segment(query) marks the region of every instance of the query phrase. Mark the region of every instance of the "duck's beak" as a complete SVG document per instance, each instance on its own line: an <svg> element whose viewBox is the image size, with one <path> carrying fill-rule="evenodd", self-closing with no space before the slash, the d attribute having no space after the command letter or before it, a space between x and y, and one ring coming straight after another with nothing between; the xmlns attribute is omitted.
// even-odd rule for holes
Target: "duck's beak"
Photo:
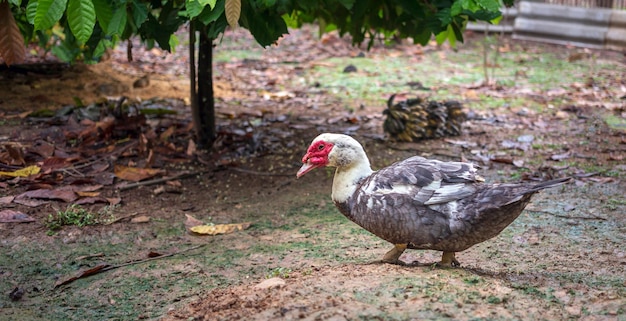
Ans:
<svg viewBox="0 0 626 321"><path fill-rule="evenodd" d="M307 160L298 171L296 175L297 178L299 178L309 172L315 169L316 168L323 166L324 165L318 164L314 164Z"/></svg>

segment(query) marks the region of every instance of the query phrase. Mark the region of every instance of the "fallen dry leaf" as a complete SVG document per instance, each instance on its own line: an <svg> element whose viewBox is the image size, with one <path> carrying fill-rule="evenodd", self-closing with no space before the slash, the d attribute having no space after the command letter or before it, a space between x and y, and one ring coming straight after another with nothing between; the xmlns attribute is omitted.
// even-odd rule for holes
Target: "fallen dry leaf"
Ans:
<svg viewBox="0 0 626 321"><path fill-rule="evenodd" d="M551 160L558 161L570 158L570 156L571 156L569 152L566 152L561 154L557 154L550 156L550 158Z"/></svg>
<svg viewBox="0 0 626 321"><path fill-rule="evenodd" d="M74 187L73 190L77 192L79 195L84 196L79 193L92 192L94 192L103 188L103 185L99 184L94 184L96 185L83 185ZM95 195L89 195L92 196L97 196Z"/></svg>
<svg viewBox="0 0 626 321"><path fill-rule="evenodd" d="M186 155L188 156L192 156L196 153L197 149L197 146L193 139L189 139L188 145L186 151Z"/></svg>
<svg viewBox="0 0 626 321"><path fill-rule="evenodd" d="M120 198L106 198L106 199L109 203L111 205L116 205L120 204L122 199Z"/></svg>
<svg viewBox="0 0 626 321"><path fill-rule="evenodd" d="M131 167L119 165L115 165L114 172L116 177L118 178L135 182L150 178L160 174L164 174L164 171L159 169L141 168L135 167Z"/></svg>
<svg viewBox="0 0 626 321"><path fill-rule="evenodd" d="M8 209L0 211L0 223L16 223L33 222L36 220L34 219L28 215L21 212Z"/></svg>
<svg viewBox="0 0 626 321"><path fill-rule="evenodd" d="M53 170L66 167L70 165L72 163L67 158L57 157L51 157L44 159L44 160L41 166L44 170Z"/></svg>
<svg viewBox="0 0 626 321"><path fill-rule="evenodd" d="M41 169L39 166L33 165L11 172L0 171L0 176L19 177L27 177L31 175L37 174L39 173Z"/></svg>
<svg viewBox="0 0 626 321"><path fill-rule="evenodd" d="M150 222L151 218L148 216L142 215L140 216L139 216L132 218L130 222L133 223L137 224L138 223L146 223Z"/></svg>
<svg viewBox="0 0 626 321"><path fill-rule="evenodd" d="M36 199L25 198L21 199L15 198L13 202L17 204L18 204L30 207L38 207L49 203L49 201Z"/></svg>
<svg viewBox="0 0 626 321"><path fill-rule="evenodd" d="M6 196L4 197L0 197L0 204L8 204L12 203L15 197L13 196Z"/></svg>
<svg viewBox="0 0 626 321"><path fill-rule="evenodd" d="M202 225L191 227L190 230L195 233L205 235L210 235L227 234L247 229L251 224L250 222L243 222L245 223L228 224L206 225Z"/></svg>
<svg viewBox="0 0 626 321"><path fill-rule="evenodd" d="M75 192L70 189L58 189L54 190L46 189L38 189L25 192L19 195L15 199L15 201L29 198L32 199L58 200L60 200L67 202L71 202L75 201L78 197Z"/></svg>
<svg viewBox="0 0 626 321"><path fill-rule="evenodd" d="M174 187L182 187L182 185L181 181L177 180L171 180L173 181L168 181L167 180L166 185Z"/></svg>
<svg viewBox="0 0 626 321"><path fill-rule="evenodd" d="M75 202L74 203L74 204L79 205L83 205L99 203L109 203L107 199L102 197L86 197L81 199L80 199Z"/></svg>
<svg viewBox="0 0 626 321"><path fill-rule="evenodd" d="M23 147L20 143L17 143L13 144L5 144L5 146L4 146L8 153L11 159L11 164L23 165L27 164L26 163L24 159L24 152Z"/></svg>
<svg viewBox="0 0 626 321"><path fill-rule="evenodd" d="M76 195L77 194L82 197L96 197L100 195L100 192L86 191L76 191Z"/></svg>
<svg viewBox="0 0 626 321"><path fill-rule="evenodd" d="M189 233L190 231L191 233L191 228L197 226L204 225L205 223L188 214L185 214L186 218L186 220L184 223L185 227Z"/></svg>

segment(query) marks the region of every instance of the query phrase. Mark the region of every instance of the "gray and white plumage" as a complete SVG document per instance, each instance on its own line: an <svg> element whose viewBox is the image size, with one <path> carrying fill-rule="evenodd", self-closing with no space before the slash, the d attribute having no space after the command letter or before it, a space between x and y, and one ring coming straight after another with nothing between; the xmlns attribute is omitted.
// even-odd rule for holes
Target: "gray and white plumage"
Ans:
<svg viewBox="0 0 626 321"><path fill-rule="evenodd" d="M316 167L329 166L336 167L332 194L334 203L343 214L355 223L379 237L393 244L394 248L385 256L384 261L399 262L399 257L406 248L439 250L444 252L441 264L447 266L458 264L453 254L496 236L519 216L533 194L542 189L563 184L568 178L534 184L523 183L515 184L485 184L484 179L477 174L477 169L472 163L438 161L415 156L374 172L361 145L349 136L337 134L322 134L313 141L303 159L304 164L298 173L298 178Z"/></svg>

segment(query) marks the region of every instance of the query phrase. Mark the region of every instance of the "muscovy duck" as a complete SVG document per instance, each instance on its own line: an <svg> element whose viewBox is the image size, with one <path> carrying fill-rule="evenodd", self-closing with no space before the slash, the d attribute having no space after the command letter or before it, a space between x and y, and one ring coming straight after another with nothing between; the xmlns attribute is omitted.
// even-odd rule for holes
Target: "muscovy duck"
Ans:
<svg viewBox="0 0 626 321"><path fill-rule="evenodd" d="M415 156L374 172L361 144L350 136L340 134L324 133L313 140L302 160L304 164L297 173L298 179L315 168L326 166L336 167L332 188L332 198L339 211L351 220L368 231L395 245L392 249L384 255L382 262L404 264L399 258L406 249L426 249L443 251L442 260L437 264L444 267L459 266L454 254L496 236L517 218L535 193L543 189L560 185L567 182L569 177L538 183L517 183L485 184L483 178L477 174L477 167L471 163L457 162L447 162Z"/></svg>

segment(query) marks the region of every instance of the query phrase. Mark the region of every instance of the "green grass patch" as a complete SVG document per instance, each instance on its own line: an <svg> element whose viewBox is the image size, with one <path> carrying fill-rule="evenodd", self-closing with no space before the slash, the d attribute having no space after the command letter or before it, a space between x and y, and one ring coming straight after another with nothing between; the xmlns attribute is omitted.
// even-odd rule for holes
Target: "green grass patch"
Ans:
<svg viewBox="0 0 626 321"><path fill-rule="evenodd" d="M68 206L65 210L59 210L54 214L50 214L44 222L44 225L49 229L48 233L51 234L67 225L72 225L80 227L105 223L113 219L114 219L112 212L115 207L106 207L97 212L90 211L78 205L73 204Z"/></svg>

